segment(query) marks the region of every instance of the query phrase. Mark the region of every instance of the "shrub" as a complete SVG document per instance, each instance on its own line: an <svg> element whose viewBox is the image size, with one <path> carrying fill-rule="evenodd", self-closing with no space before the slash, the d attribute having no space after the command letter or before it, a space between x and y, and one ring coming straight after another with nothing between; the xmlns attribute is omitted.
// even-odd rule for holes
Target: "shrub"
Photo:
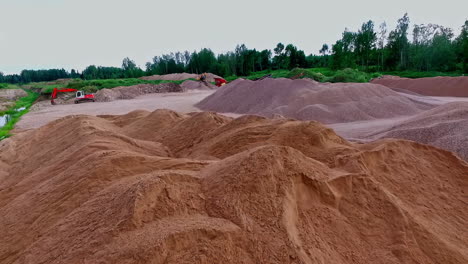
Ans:
<svg viewBox="0 0 468 264"><path fill-rule="evenodd" d="M349 68L345 68L347 69L337 71L334 76L329 79L330 82L361 82L359 83L368 82L370 79L370 75L366 73L353 69Z"/></svg>
<svg viewBox="0 0 468 264"><path fill-rule="evenodd" d="M296 69L293 69L288 73L286 77L291 78L295 77L296 78L309 78L317 81L322 82L326 81L326 76L319 72L314 72L310 70L306 69L298 68L294 68Z"/></svg>

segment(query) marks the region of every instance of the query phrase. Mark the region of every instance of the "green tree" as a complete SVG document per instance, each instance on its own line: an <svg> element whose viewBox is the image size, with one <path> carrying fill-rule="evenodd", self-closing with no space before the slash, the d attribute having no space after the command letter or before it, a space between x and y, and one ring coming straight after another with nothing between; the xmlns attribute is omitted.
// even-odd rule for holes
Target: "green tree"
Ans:
<svg viewBox="0 0 468 264"><path fill-rule="evenodd" d="M388 39L388 43L389 57L387 62L391 67L395 68L402 69L402 70L407 69L408 63L408 53L410 44L407 37L407 33L410 21L407 13L405 13L403 17L398 20L396 29L390 32Z"/></svg>
<svg viewBox="0 0 468 264"><path fill-rule="evenodd" d="M468 21L467 19L462 27L460 34L456 39L455 41L455 45L454 45L457 58L457 62L461 65L460 69L462 69L464 73L468 73Z"/></svg>
<svg viewBox="0 0 468 264"><path fill-rule="evenodd" d="M323 44L321 49L319 51L320 54L322 54L322 56L326 56L329 50L329 46L327 44Z"/></svg>
<svg viewBox="0 0 468 264"><path fill-rule="evenodd" d="M369 61L372 49L375 49L376 35L374 31L374 25L373 21L369 20L368 22L362 24L361 28L355 36L355 40L356 54L360 60L360 65L367 68L369 65Z"/></svg>
<svg viewBox="0 0 468 264"><path fill-rule="evenodd" d="M378 63L380 70L383 70L384 69L385 49L385 44L387 37L387 26L385 22L383 22L379 27L379 35L378 37L377 46L379 50L379 58Z"/></svg>

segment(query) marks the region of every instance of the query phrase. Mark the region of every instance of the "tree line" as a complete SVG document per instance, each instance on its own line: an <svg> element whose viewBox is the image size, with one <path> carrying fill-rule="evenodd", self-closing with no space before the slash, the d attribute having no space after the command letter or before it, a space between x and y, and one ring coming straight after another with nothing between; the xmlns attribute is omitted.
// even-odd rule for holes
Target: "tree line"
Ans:
<svg viewBox="0 0 468 264"><path fill-rule="evenodd" d="M468 73L468 20L462 25L460 34L456 37L452 29L437 24L421 24L413 26L412 35L412 41L409 37L410 29L410 18L406 13L402 18L398 19L396 28L389 31L385 22L379 25L377 29L373 21L364 22L358 31L344 30L341 38L331 45L323 44L317 55L311 54L307 56L304 51L291 44L278 43L272 50L268 49L260 50L250 49L244 44L235 46L235 50L216 55L211 49L206 48L192 52L187 51L164 54L160 56L156 56L141 69L129 58L124 59L121 67L89 66L80 73L76 70L67 71L63 69L37 70L24 70L19 74L5 75L0 72L0 83L22 83L48 81L64 78L100 79L137 78L147 75L179 73L184 72L197 73L210 72L223 76L245 76L257 71L300 68L327 67L334 69L355 68L368 72L385 71L403 71L407 70L422 71L440 71L444 72L453 71Z"/></svg>
<svg viewBox="0 0 468 264"><path fill-rule="evenodd" d="M406 14L398 20L396 28L387 34L388 29L385 22L380 25L377 31L373 21L366 21L356 33L347 29L343 32L342 37L333 44L330 50L326 43L321 49L322 59L326 59L326 64L335 69L348 67L363 69L367 71L402 71L406 70L423 71L440 71L444 72L451 71L468 72L468 19L464 24L459 35L455 36L452 29L436 24L424 24L414 25L412 32L412 41L408 38L410 17Z"/></svg>

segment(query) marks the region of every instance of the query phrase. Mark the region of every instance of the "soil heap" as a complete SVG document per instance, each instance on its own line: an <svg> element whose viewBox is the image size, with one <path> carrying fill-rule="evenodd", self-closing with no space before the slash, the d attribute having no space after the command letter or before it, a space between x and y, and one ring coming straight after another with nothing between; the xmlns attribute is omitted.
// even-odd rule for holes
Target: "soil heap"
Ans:
<svg viewBox="0 0 468 264"><path fill-rule="evenodd" d="M107 102L116 100L127 99L131 99L145 94L154 93L184 92L184 90L179 84L175 83L163 83L161 84L142 84L131 86L126 86L118 87L110 89L103 89L98 91L95 95L96 101L101 102Z"/></svg>
<svg viewBox="0 0 468 264"><path fill-rule="evenodd" d="M15 101L20 98L23 97L27 96L27 94L24 90L20 89L0 89L0 112L8 110L11 107L15 105Z"/></svg>
<svg viewBox="0 0 468 264"><path fill-rule="evenodd" d="M235 119L207 112L184 115L166 110L135 111L123 116L70 116L54 121L43 127L21 133L0 142L0 263L289 263L468 263L467 199L468 164L449 152L409 141L386 140L365 144L351 144L319 123L245 116Z"/></svg>
<svg viewBox="0 0 468 264"><path fill-rule="evenodd" d="M419 94L431 96L445 96L464 97L468 97L468 76L452 77L433 77L413 79L396 77L397 76L383 76L383 77L374 79L370 82L372 83L384 85L391 88L396 88L408 90Z"/></svg>
<svg viewBox="0 0 468 264"><path fill-rule="evenodd" d="M181 84L182 88L186 91L195 90L210 90L217 89L217 86L212 84L208 82L195 81L191 80L187 80Z"/></svg>
<svg viewBox="0 0 468 264"><path fill-rule="evenodd" d="M409 119L375 133L371 134L365 137L373 140L383 138L399 138L411 140L418 142L435 146L454 152L464 159L468 161L468 102L455 102L445 104L417 115Z"/></svg>
<svg viewBox="0 0 468 264"><path fill-rule="evenodd" d="M277 115L303 120L315 120L326 124L333 123L339 123L380 118L388 118L405 115L415 114L435 106L428 103L418 101L381 85L365 83L321 83L308 79L293 80L287 79L276 79L269 78L259 81L254 81L239 79L220 88L213 94L206 98L196 105L199 109L226 113L255 114L270 117Z"/></svg>
<svg viewBox="0 0 468 264"><path fill-rule="evenodd" d="M175 81L191 79L196 79L200 76L198 74L182 73L175 73L173 74L159 75L155 75L142 77L139 79L148 80L170 80ZM207 73L207 76L206 81L209 82L215 82L214 78L222 78L218 76L211 73Z"/></svg>
<svg viewBox="0 0 468 264"><path fill-rule="evenodd" d="M27 92L21 89L0 89L0 100L9 100L14 101L22 97L23 97L27 96Z"/></svg>

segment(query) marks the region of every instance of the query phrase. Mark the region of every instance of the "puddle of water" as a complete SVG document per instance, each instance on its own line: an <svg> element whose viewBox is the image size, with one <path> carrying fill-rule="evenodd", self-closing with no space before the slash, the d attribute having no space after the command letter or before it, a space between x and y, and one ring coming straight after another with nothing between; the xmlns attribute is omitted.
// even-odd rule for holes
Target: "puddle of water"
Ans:
<svg viewBox="0 0 468 264"><path fill-rule="evenodd" d="M1 128L7 124L10 120L10 115L2 115L4 116L0 116L0 128Z"/></svg>
<svg viewBox="0 0 468 264"><path fill-rule="evenodd" d="M0 128L4 127L10 120L11 118L11 116L7 114L0 116ZM15 111L19 112L25 110L26 108L27 107L22 107L15 110Z"/></svg>

